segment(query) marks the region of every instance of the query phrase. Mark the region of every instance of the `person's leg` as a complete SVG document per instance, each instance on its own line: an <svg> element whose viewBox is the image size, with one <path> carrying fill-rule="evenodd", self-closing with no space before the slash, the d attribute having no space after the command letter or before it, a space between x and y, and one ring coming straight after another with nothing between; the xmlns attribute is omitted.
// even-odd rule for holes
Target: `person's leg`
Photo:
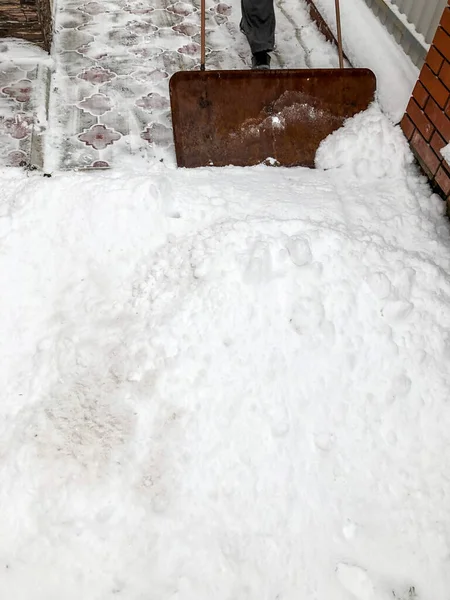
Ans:
<svg viewBox="0 0 450 600"><path fill-rule="evenodd" d="M240 25L241 29L247 38L253 55L260 53L266 53L274 50L275 32L275 23L274 0L241 0L242 19Z"/></svg>

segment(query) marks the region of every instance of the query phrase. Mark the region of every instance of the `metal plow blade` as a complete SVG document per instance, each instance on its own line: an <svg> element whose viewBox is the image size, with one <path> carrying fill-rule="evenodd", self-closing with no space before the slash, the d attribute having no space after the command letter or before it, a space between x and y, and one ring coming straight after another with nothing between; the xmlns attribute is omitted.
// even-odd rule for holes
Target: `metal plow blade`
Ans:
<svg viewBox="0 0 450 600"><path fill-rule="evenodd" d="M374 99L376 84L375 74L369 69L314 69L308 70L234 71L195 71L174 73L170 81L170 92L174 138L178 167L225 166L251 166L267 161L276 165L313 167L315 155L321 141L341 126L346 119L367 108Z"/></svg>

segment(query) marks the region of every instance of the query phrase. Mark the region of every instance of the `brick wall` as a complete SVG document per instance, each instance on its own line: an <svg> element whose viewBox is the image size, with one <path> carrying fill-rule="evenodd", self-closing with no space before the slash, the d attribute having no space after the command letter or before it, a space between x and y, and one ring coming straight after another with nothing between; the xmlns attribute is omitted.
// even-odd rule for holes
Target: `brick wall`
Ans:
<svg viewBox="0 0 450 600"><path fill-rule="evenodd" d="M52 25L50 0L0 0L0 38L5 37L15 37L25 39L39 45L49 52L52 39Z"/></svg>
<svg viewBox="0 0 450 600"><path fill-rule="evenodd" d="M440 154L440 150L450 142L450 0L443 13L440 23L420 74L401 124L403 130L417 159L424 171L428 176L434 188L446 199L450 207L450 167Z"/></svg>

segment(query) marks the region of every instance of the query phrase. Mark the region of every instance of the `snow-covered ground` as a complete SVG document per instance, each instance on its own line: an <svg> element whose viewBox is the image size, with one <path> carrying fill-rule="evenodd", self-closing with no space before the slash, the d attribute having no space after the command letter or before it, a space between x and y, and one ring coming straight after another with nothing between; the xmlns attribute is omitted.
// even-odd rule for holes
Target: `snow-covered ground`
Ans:
<svg viewBox="0 0 450 600"><path fill-rule="evenodd" d="M420 599L445 599L449 588L450 456L448 452L450 325L450 243L442 203L416 174L403 136L374 107L327 141L318 155L318 170L265 168L179 171L159 165L143 171L138 165L96 174L58 174L49 179L10 170L1 172L1 313L2 467L0 541L0 597L15 599L180 598L265 598L370 599L407 598L412 586Z"/></svg>
<svg viewBox="0 0 450 600"><path fill-rule="evenodd" d="M124 155L114 170L85 173L54 172L51 178L14 169L0 169L0 414L0 598L11 600L355 600L447 600L450 587L450 403L450 233L442 202L419 174L400 129L392 124L392 107L401 101L387 76L378 102L325 141L317 154L317 170L266 167L177 170L169 158L162 163Z"/></svg>

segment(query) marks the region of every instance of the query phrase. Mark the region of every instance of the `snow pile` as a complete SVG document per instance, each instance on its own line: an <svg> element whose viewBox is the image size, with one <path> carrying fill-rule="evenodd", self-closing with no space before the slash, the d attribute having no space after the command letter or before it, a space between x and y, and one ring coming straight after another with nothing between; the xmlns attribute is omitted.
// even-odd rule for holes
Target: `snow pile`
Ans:
<svg viewBox="0 0 450 600"><path fill-rule="evenodd" d="M378 105L374 102L369 109L356 115L345 122L344 126L336 131L322 142L316 155L316 167L324 169L343 169L351 172L361 181L367 181L389 177L404 177L409 167L413 163L413 158L400 127L393 128L386 116L382 113Z"/></svg>
<svg viewBox="0 0 450 600"><path fill-rule="evenodd" d="M44 177L1 171L0 270L5 286L0 299L0 347L2 480L0 502L0 597L37 600L122 597L131 600L145 597L190 599L265 598L336 600L445 599L449 589L450 457L448 453L450 324L450 243L441 208L413 172L397 131L372 108L322 145L317 161L325 170L268 168L180 170L124 164L124 171ZM361 173L363 160L370 162L369 178L360 182L348 172Z"/></svg>

